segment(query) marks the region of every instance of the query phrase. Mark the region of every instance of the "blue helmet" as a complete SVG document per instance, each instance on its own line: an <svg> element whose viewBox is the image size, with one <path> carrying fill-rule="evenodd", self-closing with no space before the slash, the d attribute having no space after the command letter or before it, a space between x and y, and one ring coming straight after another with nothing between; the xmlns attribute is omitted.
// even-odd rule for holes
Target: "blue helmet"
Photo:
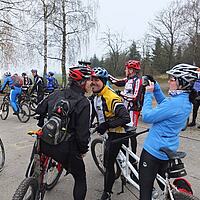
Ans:
<svg viewBox="0 0 200 200"><path fill-rule="evenodd" d="M105 85L108 79L108 71L105 69L101 67L97 67L93 69L93 73L94 72L92 76L97 77L101 80L102 80L102 81Z"/></svg>

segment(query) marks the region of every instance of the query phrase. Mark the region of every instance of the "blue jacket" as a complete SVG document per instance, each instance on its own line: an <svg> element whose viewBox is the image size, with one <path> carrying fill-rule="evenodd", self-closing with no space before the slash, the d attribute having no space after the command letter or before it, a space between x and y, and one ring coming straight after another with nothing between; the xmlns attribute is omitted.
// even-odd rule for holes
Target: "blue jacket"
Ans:
<svg viewBox="0 0 200 200"><path fill-rule="evenodd" d="M5 88L7 84L11 89L11 85L12 86L14 82L12 78L10 77L12 76L8 76L6 77L5 77L3 81L3 85L1 86L0 91L3 91Z"/></svg>
<svg viewBox="0 0 200 200"><path fill-rule="evenodd" d="M146 138L144 144L144 149L149 153L159 159L164 160L168 160L168 159L165 153L158 151L162 147L167 147L175 152L179 146L179 135L182 129L185 125L191 111L193 105L189 101L189 93L181 93L174 96L168 97L166 98L161 89L159 84L155 83L154 93L146 92L142 112L142 118L144 122L152 124L147 137ZM153 94L158 104L154 109L152 106Z"/></svg>

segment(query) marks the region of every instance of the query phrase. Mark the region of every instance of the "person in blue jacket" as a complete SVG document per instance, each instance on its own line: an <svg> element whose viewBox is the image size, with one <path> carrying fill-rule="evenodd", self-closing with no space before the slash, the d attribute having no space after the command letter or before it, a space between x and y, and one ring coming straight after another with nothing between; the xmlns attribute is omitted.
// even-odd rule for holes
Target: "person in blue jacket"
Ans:
<svg viewBox="0 0 200 200"><path fill-rule="evenodd" d="M50 93L51 93L55 90L54 89L58 88L58 83L54 76L54 73L53 72L49 72L47 76L46 74L47 84L46 91Z"/></svg>
<svg viewBox="0 0 200 200"><path fill-rule="evenodd" d="M2 93L6 86L7 85L9 86L11 90L10 91L10 103L12 107L14 112L13 114L16 115L19 113L19 107L17 101L17 97L21 94L22 90L21 87L23 83L22 79L16 74L15 73L12 77L10 72L7 72L3 75L5 76L3 85L2 86L0 90L1 94Z"/></svg>
<svg viewBox="0 0 200 200"><path fill-rule="evenodd" d="M140 159L139 168L140 199L141 200L151 200L152 196L153 184L157 173L164 177L166 169L168 163L168 159L167 155L159 150L162 147L166 147L173 151L177 151L179 144L179 134L182 128L184 127L192 109L192 105L189 99L190 92L193 84L198 76L197 67L191 65L185 64L180 64L175 66L170 70L166 72L170 77L168 82L169 86L169 95L171 96L166 98L159 85L156 81L149 81L149 84L146 89L142 111L142 118L143 122L148 123L152 125L146 138L144 144ZM158 105L153 109L152 104L153 97L154 97Z"/></svg>

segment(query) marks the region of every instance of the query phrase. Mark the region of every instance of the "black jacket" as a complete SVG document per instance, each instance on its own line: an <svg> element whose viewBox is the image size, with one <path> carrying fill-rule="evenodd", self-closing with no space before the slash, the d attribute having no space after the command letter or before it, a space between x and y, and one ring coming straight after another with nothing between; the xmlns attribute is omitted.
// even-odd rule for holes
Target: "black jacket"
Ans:
<svg viewBox="0 0 200 200"><path fill-rule="evenodd" d="M84 96L84 93L82 89L74 83L73 82L70 86L63 90L57 90L44 99L42 102L40 102L36 110L36 113L40 114L41 118L42 117L48 113L48 118L51 117L52 111L54 106L57 102L58 101L64 97L77 100L76 106L74 108L74 113L73 111L70 117L70 121L68 127L68 132L72 133L72 137L71 140L73 144L73 150L77 151L82 154L86 153L88 150L88 146L90 134L89 128L90 126L90 103L88 99Z"/></svg>

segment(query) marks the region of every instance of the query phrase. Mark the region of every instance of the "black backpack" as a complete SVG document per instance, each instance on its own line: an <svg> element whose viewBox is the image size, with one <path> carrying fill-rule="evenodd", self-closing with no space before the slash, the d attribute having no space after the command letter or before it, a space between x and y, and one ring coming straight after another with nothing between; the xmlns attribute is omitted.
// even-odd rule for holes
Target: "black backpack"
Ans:
<svg viewBox="0 0 200 200"><path fill-rule="evenodd" d="M41 137L42 140L47 143L51 145L55 145L59 144L65 140L65 141L69 139L71 136L71 135L68 131L68 125L72 114L74 110L76 105L82 98L76 99L69 99L63 98L59 100L58 100L54 106L52 111L51 116L47 122L43 125L42 130L43 134Z"/></svg>

